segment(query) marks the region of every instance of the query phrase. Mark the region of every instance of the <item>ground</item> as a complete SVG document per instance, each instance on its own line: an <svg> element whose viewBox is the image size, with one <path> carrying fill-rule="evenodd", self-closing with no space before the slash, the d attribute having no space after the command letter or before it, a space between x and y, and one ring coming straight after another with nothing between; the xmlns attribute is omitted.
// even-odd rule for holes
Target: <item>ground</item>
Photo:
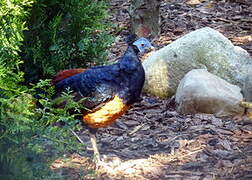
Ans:
<svg viewBox="0 0 252 180"><path fill-rule="evenodd" d="M78 154L73 154L63 160L61 159L56 160L50 167L55 171L67 175L68 179L128 179L132 180L136 179L140 180L145 179L201 179L205 180L218 179L252 179L252 120L246 118L238 120L217 118L212 115L204 114L188 115L186 116L177 114L173 99L169 99L163 100L143 94L143 100L135 105L112 126L99 130L98 134L99 148L105 162L103 167L96 168L90 157L82 156ZM245 48L252 56L252 2L249 0L210 1L204 0L163 0L161 3L161 36L153 41L157 49L161 48L187 33L199 28L207 26L211 27L221 32L235 44ZM127 9L129 5L129 0L111 0L111 19L115 27L112 32L116 37L116 41L110 51L110 60L114 61L124 52L126 45L123 40L128 33L129 27L129 17L127 13ZM90 142L86 129L78 134L84 142ZM91 157L92 151L87 151Z"/></svg>

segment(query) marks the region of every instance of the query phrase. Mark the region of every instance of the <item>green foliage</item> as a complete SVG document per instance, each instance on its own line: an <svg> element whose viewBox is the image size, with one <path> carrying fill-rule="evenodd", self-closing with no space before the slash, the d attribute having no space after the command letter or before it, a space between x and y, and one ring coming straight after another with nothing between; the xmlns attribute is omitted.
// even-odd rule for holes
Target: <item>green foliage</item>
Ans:
<svg viewBox="0 0 252 180"><path fill-rule="evenodd" d="M18 54L20 51L19 47L22 43L23 37L22 31L26 29L25 25L25 21L29 13L28 9L34 1L30 0L24 0L10 1L4 0L0 2L0 93L1 91L0 100L0 120L1 132L6 129L5 133L10 132L22 131L23 127L21 125L21 130L18 130L17 123L22 124L27 122L30 114L27 109L29 109L29 104L23 104L22 100L25 95L24 92L26 88L17 84L23 79L23 73L19 69L19 64L22 62ZM0 136L3 137L4 135Z"/></svg>
<svg viewBox="0 0 252 180"><path fill-rule="evenodd" d="M76 138L71 132L71 130L77 131L81 128L76 117L82 107L77 103L72 100L71 92L66 92L61 99L66 103L63 109L58 109L54 107L55 102L50 99L54 91L48 80L40 82L32 88L25 86L23 80L24 73L20 69L22 62L20 55L25 58L26 61L23 67L26 71L28 76L32 76L32 70L38 75L36 81L41 75L50 75L62 68L87 64L93 62L90 58L105 56L97 52L107 47L107 40L108 36L104 34L104 26L99 22L104 16L105 10L99 11L106 6L100 1L95 3L99 5L96 11L94 1L82 1L70 0L59 3L63 1L37 1L34 7L31 12L31 6L34 4L33 0L1 0L0 3L0 179L50 179L50 177L58 178L48 170L48 163L58 156L66 152L81 151L82 147L78 144ZM41 108L36 108L36 99L30 94L37 94L37 89L41 89L44 93L40 94L40 100ZM29 17L30 11L32 14L29 25L31 29L27 29L26 21ZM85 14L81 7L85 6L90 13ZM93 34L94 29L103 31ZM23 31L27 32L24 43ZM84 57L89 57L84 60L78 61ZM84 4L88 2L94 6ZM94 11L92 16L90 9ZM84 25L84 19L86 24L91 26ZM73 109L75 113L70 113ZM64 126L59 125L64 122ZM75 11L73 7L77 8Z"/></svg>
<svg viewBox="0 0 252 180"><path fill-rule="evenodd" d="M20 63L22 62L18 54L20 51L19 47L22 43L23 37L23 30L26 30L25 21L29 13L28 9L34 1L30 0L20 0L12 1L2 0L0 3L0 152L0 179L16 179L26 177L30 179L32 172L28 167L28 166L25 162L23 157L17 158L18 154L16 153L17 149L12 147L26 138L22 135L29 127L28 125L30 121L29 116L32 114L29 110L29 105L22 102L26 95L24 92L26 88L17 84L23 79L23 74L18 68Z"/></svg>
<svg viewBox="0 0 252 180"><path fill-rule="evenodd" d="M23 36L22 32L26 29L25 25L25 21L29 13L29 12L24 9L30 7L34 0L22 0L12 1L2 0L0 3L0 83L1 95L6 93L10 95L17 92L21 91L22 87L17 87L16 84L21 81L23 77L23 73L19 71L18 66L22 62L17 54L20 52L20 45L22 44Z"/></svg>
<svg viewBox="0 0 252 180"><path fill-rule="evenodd" d="M35 82L41 78L49 78L56 73L64 69L85 67L96 64L102 64L106 61L107 49L111 42L111 36L106 31L108 27L108 23L106 23L107 12L106 11L107 7L106 2L102 1L84 0L37 0L37 1L33 8L29 26L30 30L25 33L26 40L24 46L24 52L22 56L25 60L24 68L26 79L30 82Z"/></svg>
<svg viewBox="0 0 252 180"><path fill-rule="evenodd" d="M64 108L55 108L55 101L50 97L54 94L54 90L50 83L49 79L39 82L36 86L24 93L9 99L3 98L1 100L1 120L0 125L1 129L0 146L1 150L0 159L0 175L1 179L35 179L46 179L53 175L48 168L50 161L66 153L77 152L82 152L84 147L79 143L71 131L77 131L81 130L80 121L75 117L80 115L80 109L83 109L80 103L74 101L70 91L64 92L61 98L65 103L66 101ZM39 109L36 105L38 101L30 95L35 93L38 89L44 93L40 94L36 94L40 97L39 102L41 107ZM70 113L73 109L75 113Z"/></svg>

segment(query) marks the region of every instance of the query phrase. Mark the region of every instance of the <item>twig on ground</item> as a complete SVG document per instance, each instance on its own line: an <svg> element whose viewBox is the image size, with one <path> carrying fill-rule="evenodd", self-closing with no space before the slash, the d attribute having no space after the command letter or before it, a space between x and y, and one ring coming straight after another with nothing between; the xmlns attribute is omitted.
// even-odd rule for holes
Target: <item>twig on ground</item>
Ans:
<svg viewBox="0 0 252 180"><path fill-rule="evenodd" d="M78 141L84 145L85 145L85 144L79 136L71 129L70 130L73 134L78 140Z"/></svg>
<svg viewBox="0 0 252 180"><path fill-rule="evenodd" d="M129 135L132 135L142 128L144 125L145 124L143 124L136 126L130 133L129 131Z"/></svg>

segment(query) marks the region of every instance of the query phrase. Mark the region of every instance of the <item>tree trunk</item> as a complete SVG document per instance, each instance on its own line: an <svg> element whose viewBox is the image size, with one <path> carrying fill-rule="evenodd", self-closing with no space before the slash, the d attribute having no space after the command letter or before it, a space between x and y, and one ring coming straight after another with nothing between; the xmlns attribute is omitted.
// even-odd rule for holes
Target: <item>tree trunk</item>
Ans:
<svg viewBox="0 0 252 180"><path fill-rule="evenodd" d="M159 12L160 4L160 0L132 0L132 2L129 11L130 16L131 20L131 31L139 36L146 37L153 37L151 38L157 37L160 33L160 19Z"/></svg>

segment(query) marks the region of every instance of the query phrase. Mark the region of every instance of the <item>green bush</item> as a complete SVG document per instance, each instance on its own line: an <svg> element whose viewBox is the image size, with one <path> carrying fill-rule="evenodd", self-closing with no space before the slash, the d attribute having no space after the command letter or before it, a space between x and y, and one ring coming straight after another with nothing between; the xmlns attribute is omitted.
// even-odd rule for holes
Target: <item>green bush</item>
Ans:
<svg viewBox="0 0 252 180"><path fill-rule="evenodd" d="M13 97L0 99L1 105L1 119L0 160L0 179L49 179L51 176L60 178L60 176L51 172L48 167L51 161L64 154L74 152L83 152L83 145L77 143L76 137L72 134L71 130L78 131L81 127L79 122L76 118L81 107L79 103L72 100L74 98L69 94L72 92L67 92L62 95L63 100L67 102L65 108L62 109L54 108L54 102L51 97L54 93L54 89L50 84L50 80L45 80L39 82L34 88ZM29 93L34 93L39 87L44 93L38 95L42 98L38 101L42 105L41 108L35 108L34 99ZM75 109L76 114L70 114L70 110ZM57 125L57 123L64 123L64 126Z"/></svg>
<svg viewBox="0 0 252 180"><path fill-rule="evenodd" d="M15 85L23 79L23 74L18 68L19 64L22 62L18 54L20 51L20 47L22 43L23 39L23 32L26 28L25 25L25 21L29 13L25 8L30 7L34 0L22 0L12 1L2 0L0 3L0 90L1 96L5 95L13 95L13 93L20 92L22 88Z"/></svg>
<svg viewBox="0 0 252 180"><path fill-rule="evenodd" d="M105 33L107 26L104 25L104 18L106 15L106 7L104 1L72 0L59 1L53 0L38 0L35 2L32 0L1 0L0 3L0 179L50 179L50 177L57 177L50 172L48 168L48 163L55 158L63 153L77 151L81 151L81 147L77 142L76 137L71 134L71 130L77 130L81 128L77 123L76 114L70 114L69 109L75 108L76 113L80 107L75 102L71 101L72 98L69 92L64 94L63 98L67 99L68 103L64 109L54 109L51 97L53 93L53 89L50 85L49 80L45 81L41 81L35 86L31 88L24 85L24 73L20 67L25 71L25 75L29 81L37 81L42 77L49 77L61 69L88 66L91 64L97 64L104 63L106 52L105 50L111 39L109 35ZM35 93L37 88L42 89L47 95L40 94L42 107L37 109L35 105L35 100L31 94ZM66 123L63 127L55 125L60 121ZM24 58L24 64L21 63Z"/></svg>
<svg viewBox="0 0 252 180"><path fill-rule="evenodd" d="M111 42L111 36L106 31L108 27L108 23L106 22L107 12L107 3L103 1L83 0L37 0L33 7L31 18L29 22L29 29L25 34L24 52L22 54L23 59L25 59L24 68L26 80L30 82L35 82L42 78L50 78L59 71L64 69L86 67L93 65L98 65L102 64L106 61L107 49Z"/></svg>
<svg viewBox="0 0 252 180"><path fill-rule="evenodd" d="M26 104L21 100L25 97L24 92L27 88L18 84L23 80L23 74L19 69L19 64L22 62L18 54L23 40L23 32L26 28L25 22L29 13L29 9L34 1L30 0L20 0L12 1L2 0L0 3L0 173L0 179L16 179L26 177L30 179L32 172L28 167L27 163L24 161L24 157L19 157L17 153L18 149L13 147L26 139L22 135L29 127L30 118L31 113L29 110L29 104Z"/></svg>
<svg viewBox="0 0 252 180"><path fill-rule="evenodd" d="M22 32L26 29L25 25L25 21L29 13L29 6L30 8L34 0L22 0L10 1L4 0L0 2L0 119L1 135L3 131L6 133L0 137L2 139L4 135L11 131L13 132L21 128L17 127L16 128L17 122L24 121L24 122L28 121L28 117L30 114L28 110L27 111L29 104L24 104L20 103L22 98L17 98L18 96L22 97L27 88L18 84L20 82L23 80L23 73L19 69L19 64L22 63L18 54L20 51L19 47L21 46L23 38L23 34ZM6 128L6 131L2 130Z"/></svg>

